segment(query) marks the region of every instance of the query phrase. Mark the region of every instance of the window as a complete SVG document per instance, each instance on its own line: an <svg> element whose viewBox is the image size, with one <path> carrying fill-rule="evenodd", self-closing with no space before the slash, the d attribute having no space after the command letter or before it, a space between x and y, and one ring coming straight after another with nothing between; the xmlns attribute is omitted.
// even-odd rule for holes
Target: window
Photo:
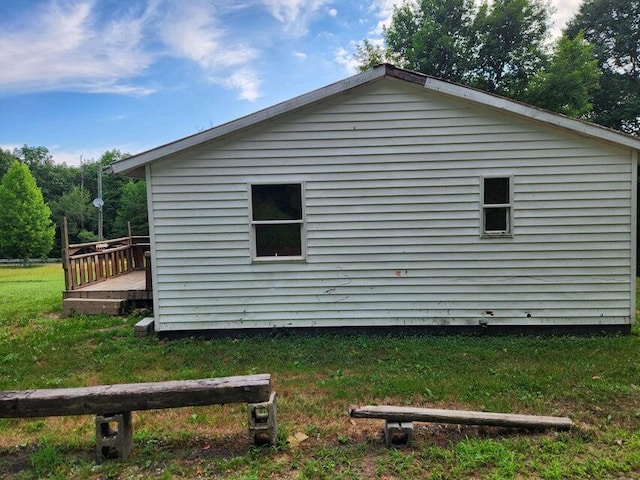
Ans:
<svg viewBox="0 0 640 480"><path fill-rule="evenodd" d="M303 214L303 189L302 184L265 184L261 185L251 185L251 215L253 258L263 260L302 260L304 256L303 229L304 225Z"/></svg>
<svg viewBox="0 0 640 480"><path fill-rule="evenodd" d="M481 214L482 236L493 237L508 237L512 235L512 181L511 177L484 177L481 181L482 188L481 189L482 203Z"/></svg>

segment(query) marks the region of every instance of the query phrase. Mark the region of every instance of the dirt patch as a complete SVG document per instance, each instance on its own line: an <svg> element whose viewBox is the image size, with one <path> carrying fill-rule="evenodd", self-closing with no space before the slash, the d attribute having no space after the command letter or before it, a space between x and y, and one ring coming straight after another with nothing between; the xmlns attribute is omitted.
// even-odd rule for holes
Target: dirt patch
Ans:
<svg viewBox="0 0 640 480"><path fill-rule="evenodd" d="M0 479L11 479L22 472L31 469L30 456L33 452L33 449L15 448L8 450L0 449Z"/></svg>

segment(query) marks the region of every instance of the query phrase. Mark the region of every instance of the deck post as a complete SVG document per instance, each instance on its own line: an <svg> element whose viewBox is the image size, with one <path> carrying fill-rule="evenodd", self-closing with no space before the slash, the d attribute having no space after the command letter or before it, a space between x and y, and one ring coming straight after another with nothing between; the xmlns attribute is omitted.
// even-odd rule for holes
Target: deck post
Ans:
<svg viewBox="0 0 640 480"><path fill-rule="evenodd" d="M71 273L70 268L69 249L68 226L67 218L63 216L61 228L62 254L62 266L64 271L65 285L65 289L69 290L73 289L73 285Z"/></svg>

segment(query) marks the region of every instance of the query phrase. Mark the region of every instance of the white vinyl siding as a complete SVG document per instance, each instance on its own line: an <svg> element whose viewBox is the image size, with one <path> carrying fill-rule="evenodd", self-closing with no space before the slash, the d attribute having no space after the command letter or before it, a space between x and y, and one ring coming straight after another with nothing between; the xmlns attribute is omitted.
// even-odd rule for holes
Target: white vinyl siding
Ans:
<svg viewBox="0 0 640 480"><path fill-rule="evenodd" d="M630 322L632 255L631 221L633 180L630 151L419 88L386 78L326 100L150 165L151 214L153 218L156 328L160 331L241 328L416 325L563 325L626 324ZM304 183L306 262L252 262L248 183ZM481 239L481 177L512 177L512 238Z"/></svg>

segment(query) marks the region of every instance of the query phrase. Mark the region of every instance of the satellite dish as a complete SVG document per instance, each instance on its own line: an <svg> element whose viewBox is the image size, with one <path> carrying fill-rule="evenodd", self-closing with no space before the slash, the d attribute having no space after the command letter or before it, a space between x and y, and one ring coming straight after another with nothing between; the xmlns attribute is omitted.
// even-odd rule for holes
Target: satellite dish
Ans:
<svg viewBox="0 0 640 480"><path fill-rule="evenodd" d="M103 207L104 203L104 201L102 198L98 197L93 200L93 204L96 208L100 208Z"/></svg>

